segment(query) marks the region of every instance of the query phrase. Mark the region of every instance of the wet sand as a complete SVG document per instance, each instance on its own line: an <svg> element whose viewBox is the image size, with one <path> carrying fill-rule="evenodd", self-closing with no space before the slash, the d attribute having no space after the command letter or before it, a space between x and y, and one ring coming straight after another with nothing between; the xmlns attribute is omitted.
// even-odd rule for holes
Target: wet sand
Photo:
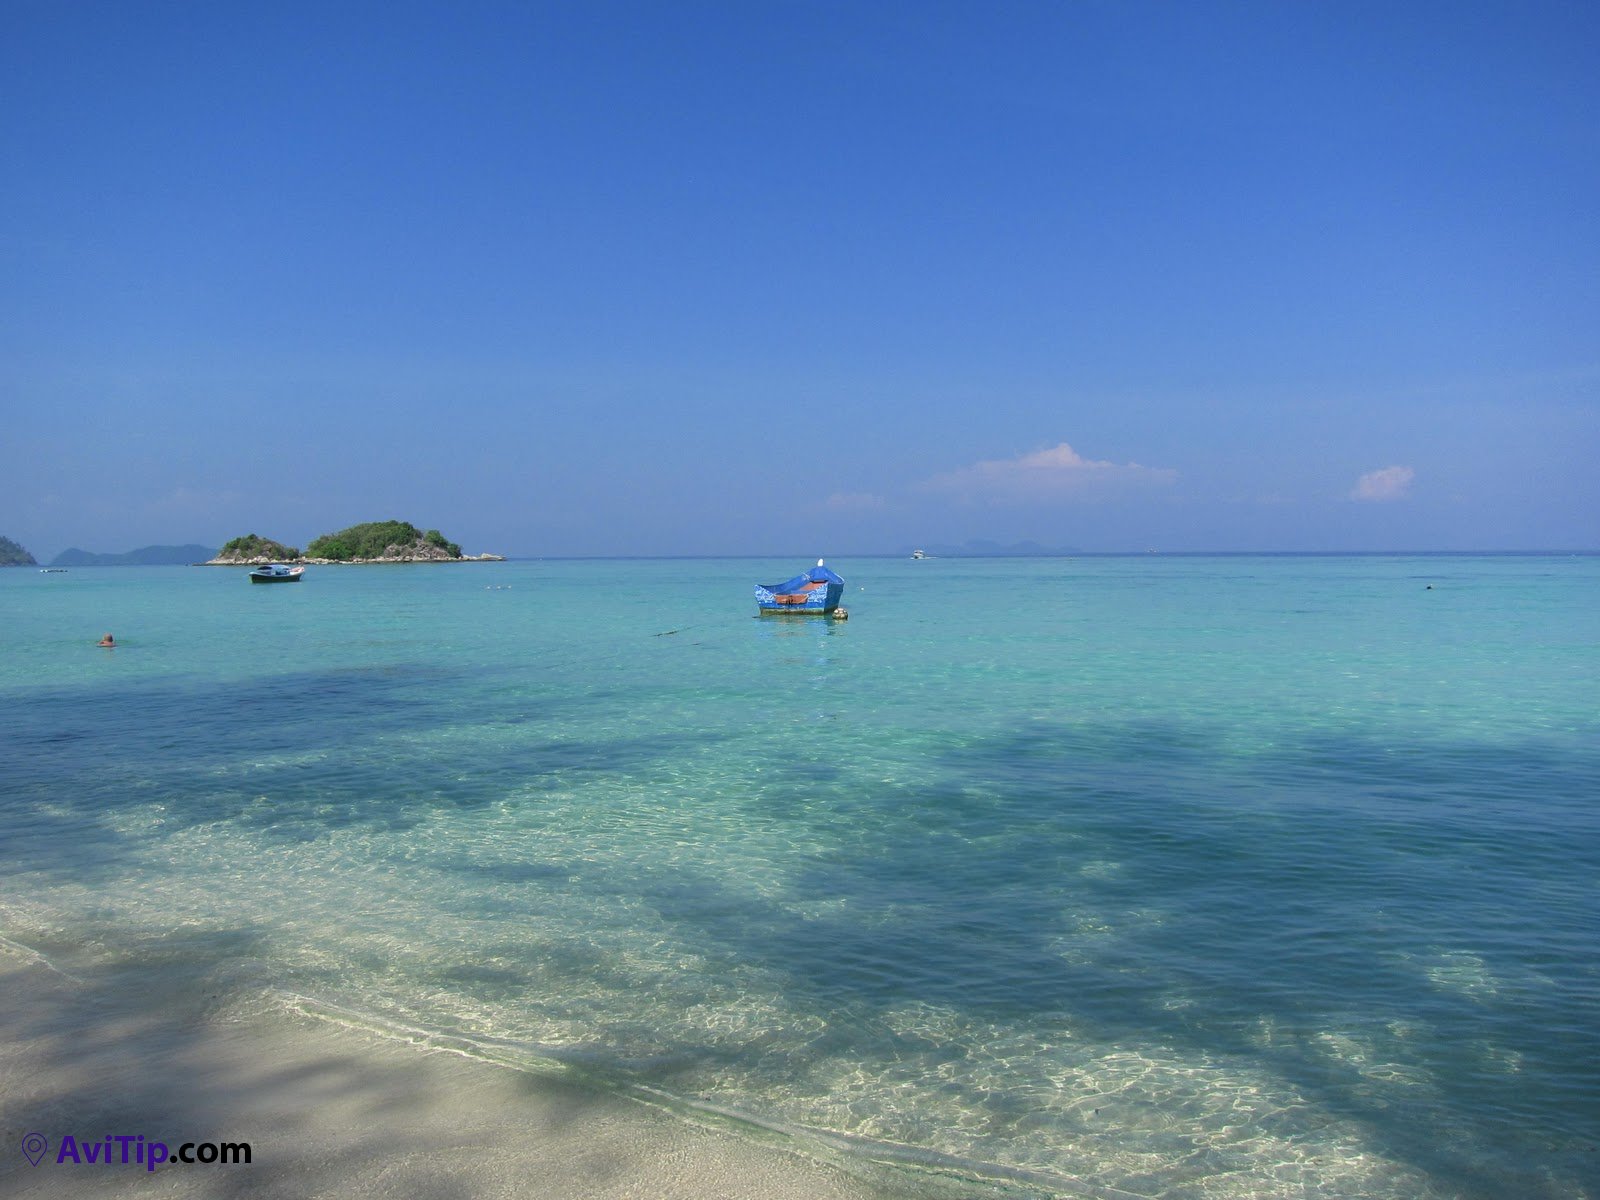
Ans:
<svg viewBox="0 0 1600 1200"><path fill-rule="evenodd" d="M214 982L166 976L154 968L110 965L66 975L18 947L0 950L0 1194L41 1198L150 1195L185 1197L398 1197L455 1200L477 1197L632 1198L643 1200L886 1200L942 1192L936 1180L894 1172L873 1180L762 1139L697 1123L628 1098L446 1052L432 1051L231 996ZM116 1141L112 1164L57 1162L64 1134L85 1142L125 1135L168 1144L249 1142L250 1165L122 1165ZM23 1155L23 1141L37 1132L50 1142L37 1166Z"/></svg>

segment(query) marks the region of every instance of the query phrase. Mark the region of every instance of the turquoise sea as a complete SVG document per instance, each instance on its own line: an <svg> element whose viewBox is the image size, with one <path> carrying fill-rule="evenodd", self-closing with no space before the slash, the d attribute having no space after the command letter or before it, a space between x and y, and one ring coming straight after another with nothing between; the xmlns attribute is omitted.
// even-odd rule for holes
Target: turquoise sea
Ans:
<svg viewBox="0 0 1600 1200"><path fill-rule="evenodd" d="M1600 564L1587 556L1143 557L1016 560L828 560L847 579L848 622L756 618L751 585L789 577L813 560L525 561L454 566L308 567L303 584L258 588L233 569L119 568L0 572L0 937L67 970L115 958L337 1020L649 1097L829 1156L923 1166L930 1183L1026 1196L1571 1198L1600 1196Z"/></svg>

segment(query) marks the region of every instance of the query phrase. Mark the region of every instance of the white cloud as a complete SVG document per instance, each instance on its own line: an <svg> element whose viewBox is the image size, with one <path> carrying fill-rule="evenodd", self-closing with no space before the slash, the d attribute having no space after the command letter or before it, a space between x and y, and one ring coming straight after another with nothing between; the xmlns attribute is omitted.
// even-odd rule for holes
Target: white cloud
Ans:
<svg viewBox="0 0 1600 1200"><path fill-rule="evenodd" d="M1359 478L1349 498L1356 501L1383 502L1404 499L1415 476L1414 468L1396 465L1368 472Z"/></svg>
<svg viewBox="0 0 1600 1200"><path fill-rule="evenodd" d="M931 478L920 485L922 489L953 494L965 500L998 503L1021 503L1057 500L1101 491L1112 486L1166 486L1177 480L1176 470L1146 467L1136 463L1123 464L1082 458L1067 442L1056 446L1007 460L986 460Z"/></svg>

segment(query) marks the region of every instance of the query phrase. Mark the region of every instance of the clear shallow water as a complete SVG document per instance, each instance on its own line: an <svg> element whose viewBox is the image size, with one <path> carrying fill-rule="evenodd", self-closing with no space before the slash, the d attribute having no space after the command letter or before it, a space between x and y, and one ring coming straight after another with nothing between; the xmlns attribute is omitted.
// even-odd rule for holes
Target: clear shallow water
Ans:
<svg viewBox="0 0 1600 1200"><path fill-rule="evenodd" d="M847 1134L862 1153L971 1165L1032 1195L1580 1197L1600 1192L1600 589L1600 558L1186 558L1056 560L829 560L849 582L850 622L755 620L751 584L808 564L782 561L533 562L445 567L308 568L305 583L262 589L234 570L170 568L0 572L0 727L7 750L0 814L0 934L64 961L116 955L208 964L238 986L305 997L304 1009L461 1040L494 1057L576 1063L593 1076L791 1128Z"/></svg>

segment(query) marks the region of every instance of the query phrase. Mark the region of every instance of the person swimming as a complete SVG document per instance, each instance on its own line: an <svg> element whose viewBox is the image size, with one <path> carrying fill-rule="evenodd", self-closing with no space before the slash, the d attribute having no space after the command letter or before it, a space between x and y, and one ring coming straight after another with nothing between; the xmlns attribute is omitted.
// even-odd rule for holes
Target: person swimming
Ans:
<svg viewBox="0 0 1600 1200"><path fill-rule="evenodd" d="M97 645L101 647L115 647L114 639L112 633L107 633L101 641Z"/></svg>

